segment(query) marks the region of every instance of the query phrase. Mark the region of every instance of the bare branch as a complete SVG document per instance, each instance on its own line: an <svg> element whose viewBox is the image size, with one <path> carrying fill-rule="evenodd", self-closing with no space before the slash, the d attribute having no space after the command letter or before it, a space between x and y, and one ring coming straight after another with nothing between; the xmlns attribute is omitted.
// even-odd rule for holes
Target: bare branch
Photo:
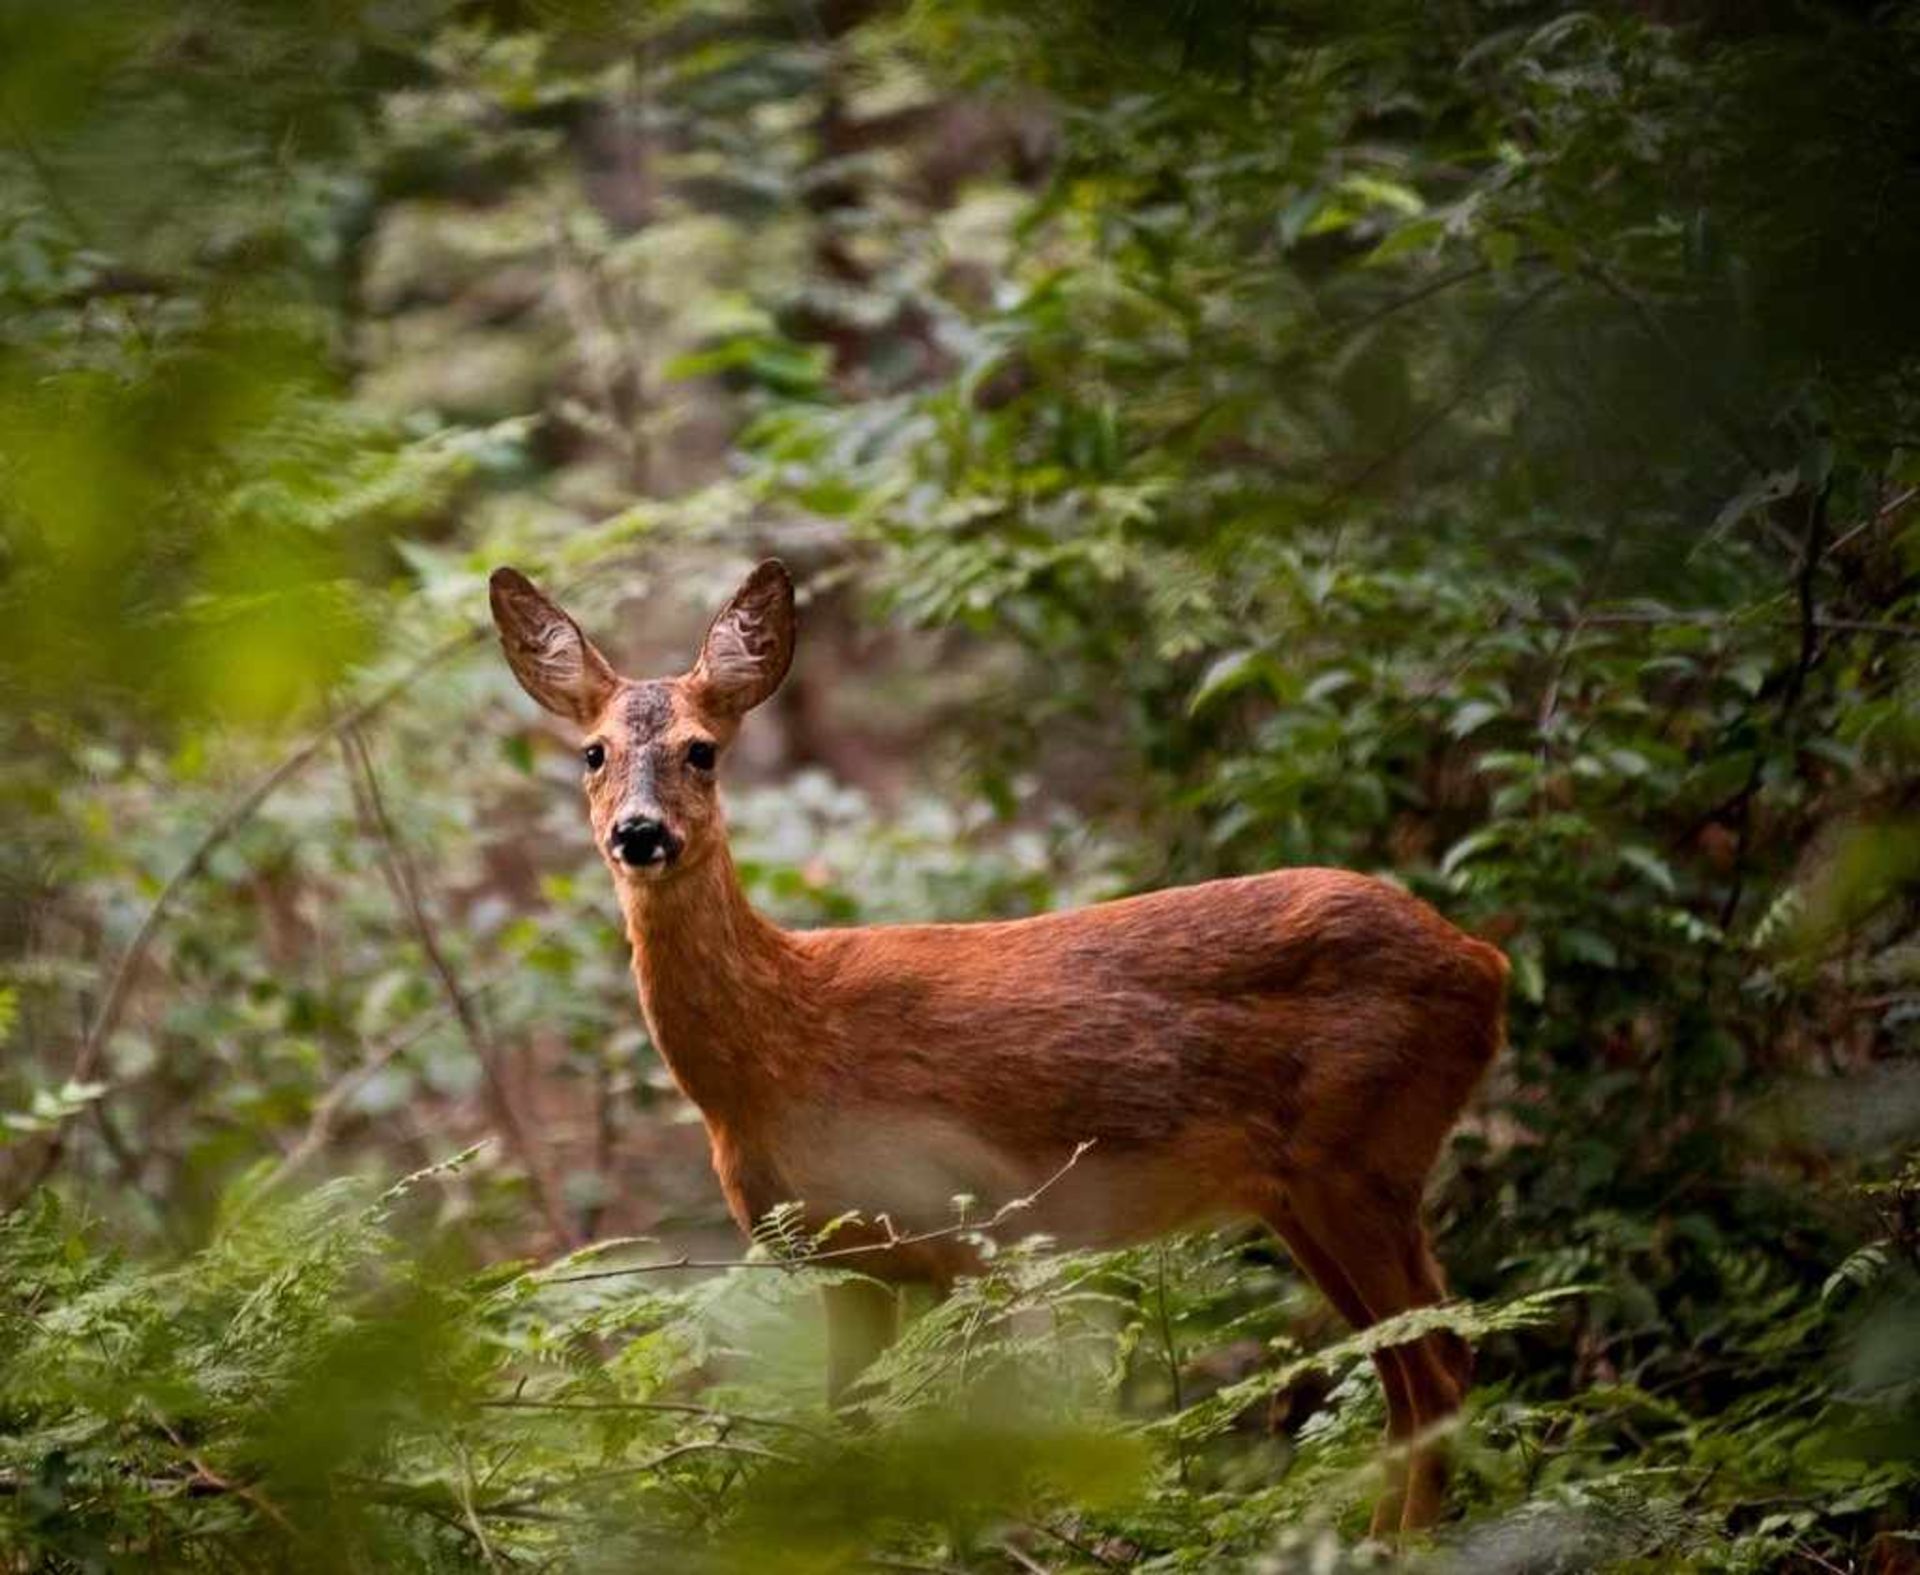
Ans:
<svg viewBox="0 0 1920 1575"><path fill-rule="evenodd" d="M682 1442L640 1461L540 1484L527 1492L480 1507L483 1514L516 1512L538 1504L543 1500L600 1482L617 1480L655 1471L677 1460L702 1453L721 1453L775 1461L790 1465L799 1463L793 1456L761 1446L734 1441L723 1437Z"/></svg>
<svg viewBox="0 0 1920 1575"><path fill-rule="evenodd" d="M495 1118L515 1155L526 1170L542 1210L558 1241L571 1248L579 1243L501 1067L499 1055L445 953L422 896L420 878L386 810L371 756L360 730L350 727L342 736L343 745L363 784L370 828L385 853L386 865L396 898L439 983L481 1069Z"/></svg>
<svg viewBox="0 0 1920 1575"><path fill-rule="evenodd" d="M675 1414L699 1417L721 1425L743 1424L791 1431L818 1438L827 1436L817 1428L788 1418L707 1406L694 1402L652 1401L548 1401L516 1397L479 1401L483 1408L569 1413L624 1412Z"/></svg>
<svg viewBox="0 0 1920 1575"><path fill-rule="evenodd" d="M68 1082L91 1081L106 1043L119 1024L135 977L163 922L182 892L203 872L213 853L248 822L268 799L350 729L370 720L429 672L479 643L486 630L478 626L433 649L401 674L302 743L257 779L217 818L158 893L112 973L104 997L67 1073ZM24 1180L1 1212L10 1212L43 1183L59 1163L65 1151L69 1123L63 1123L50 1132L37 1160L28 1167Z"/></svg>
<svg viewBox="0 0 1920 1575"><path fill-rule="evenodd" d="M1695 391L1711 423L1756 474L1765 475L1771 468L1709 386L1700 379L1696 362L1676 341L1649 302L1597 262L1588 262L1582 271L1618 300L1627 305L1650 338L1661 348L1683 381Z"/></svg>
<svg viewBox="0 0 1920 1575"><path fill-rule="evenodd" d="M1920 497L1920 485L1908 488L1881 506L1872 514L1848 528L1832 542L1827 551L1829 557L1840 552L1862 534L1896 515Z"/></svg>
<svg viewBox="0 0 1920 1575"><path fill-rule="evenodd" d="M1000 1551L1018 1568L1028 1575L1054 1575L1051 1570L1023 1550L1015 1543L1009 1539L1001 1542Z"/></svg>
<svg viewBox="0 0 1920 1575"><path fill-rule="evenodd" d="M117 1028L128 1003L134 979L164 921L183 892L205 871L213 853L241 829L279 789L298 776L313 759L352 730L372 720L426 675L482 643L491 633L491 623L483 621L435 646L398 675L314 733L256 779L220 814L157 894L115 967L99 1008L79 1046L66 1076L69 1083L92 1080L108 1039ZM26 1166L23 1180L0 1208L0 1214L11 1213L45 1181L63 1159L72 1122L62 1122L49 1133L38 1157ZM573 588L607 565L599 563L557 586L562 591Z"/></svg>
<svg viewBox="0 0 1920 1575"><path fill-rule="evenodd" d="M897 1233L885 1214L875 1222L885 1226L889 1234L880 1241L814 1251L795 1258L771 1258L697 1259L687 1256L650 1264L536 1278L536 1284L549 1285L576 1283L649 1273L686 1270L775 1269L786 1271L831 1264L909 1246L992 1230L1014 1215L1029 1208L1061 1180L1094 1145L1094 1140L1080 1141L1067 1161L1030 1193L1004 1203L986 1221L957 1221L947 1226L911 1233Z"/></svg>
<svg viewBox="0 0 1920 1575"><path fill-rule="evenodd" d="M1800 618L1751 619L1710 611L1665 611L1624 609L1608 611L1590 611L1575 615L1547 614L1523 614L1519 621L1554 628L1628 626L1663 627L1693 627L1728 630L1751 629L1775 629L1801 632L1806 626ZM1920 625L1874 620L1816 617L1810 621L1813 628L1822 632L1856 633L1908 640L1920 640Z"/></svg>
<svg viewBox="0 0 1920 1575"><path fill-rule="evenodd" d="M1390 446L1336 485L1318 506L1327 511L1360 490L1398 463L1447 417L1479 391L1478 376L1492 360L1508 335L1538 304L1565 282L1557 277L1548 279L1529 293L1491 327L1481 345L1448 394L1403 431Z"/></svg>

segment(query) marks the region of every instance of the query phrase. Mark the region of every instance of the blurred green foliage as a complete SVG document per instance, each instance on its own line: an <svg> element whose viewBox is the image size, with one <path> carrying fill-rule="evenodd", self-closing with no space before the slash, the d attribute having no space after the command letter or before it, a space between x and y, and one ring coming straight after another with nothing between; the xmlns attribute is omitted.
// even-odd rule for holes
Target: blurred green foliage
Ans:
<svg viewBox="0 0 1920 1575"><path fill-rule="evenodd" d="M731 1271L560 1277L728 1245L697 1136L644 1041L612 902L573 797L573 766L477 639L494 562L537 568L640 669L682 664L702 613L751 552L786 554L808 590L803 658L730 803L752 896L791 924L1016 914L1160 883L1311 861L1386 872L1507 948L1516 968L1512 1050L1456 1143L1434 1215L1480 1378L1456 1438L1458 1522L1408 1560L1466 1569L1908 1569L1920 1555L1915 803L1920 399L1920 12L1910 5L1192 4L263 4L175 3L0 11L0 1028L0 1554L5 1568L506 1568L1315 1569L1361 1567L1381 1408L1365 1356L1262 1240L1235 1235L1095 1258L1014 1250L917 1321L874 1378L862 1429L825 1414L809 1272L768 1267L778 1231Z"/></svg>

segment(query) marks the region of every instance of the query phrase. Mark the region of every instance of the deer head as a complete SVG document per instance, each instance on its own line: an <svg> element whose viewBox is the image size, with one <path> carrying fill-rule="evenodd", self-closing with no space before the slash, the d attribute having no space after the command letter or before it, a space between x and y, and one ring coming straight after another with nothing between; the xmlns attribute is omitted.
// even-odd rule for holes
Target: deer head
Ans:
<svg viewBox="0 0 1920 1575"><path fill-rule="evenodd" d="M792 582L779 560L765 560L754 569L712 620L693 668L675 677L636 681L618 675L571 617L514 568L498 568L490 578L490 601L506 657L522 688L544 708L581 729L584 782L595 841L618 881L656 882L699 864L725 837L716 791L717 767L746 713L776 691L792 661L796 630Z"/></svg>

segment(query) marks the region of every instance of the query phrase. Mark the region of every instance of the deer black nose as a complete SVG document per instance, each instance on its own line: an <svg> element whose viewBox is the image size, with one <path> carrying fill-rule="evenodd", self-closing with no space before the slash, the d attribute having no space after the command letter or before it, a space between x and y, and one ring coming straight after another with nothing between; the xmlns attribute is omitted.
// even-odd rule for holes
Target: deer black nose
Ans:
<svg viewBox="0 0 1920 1575"><path fill-rule="evenodd" d="M609 846L615 858L629 866L637 868L670 863L679 851L678 842L660 821L645 817L632 817L621 820L614 826L609 838Z"/></svg>

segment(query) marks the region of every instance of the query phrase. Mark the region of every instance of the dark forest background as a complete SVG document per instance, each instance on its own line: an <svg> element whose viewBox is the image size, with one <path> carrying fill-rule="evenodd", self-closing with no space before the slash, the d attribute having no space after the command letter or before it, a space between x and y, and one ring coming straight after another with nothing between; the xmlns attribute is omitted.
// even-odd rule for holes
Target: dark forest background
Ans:
<svg viewBox="0 0 1920 1575"><path fill-rule="evenodd" d="M1339 1569L1915 1571L1920 1475L1920 6L1766 0L1112 3L511 0L4 0L0 41L0 1568L1335 1571ZM515 690L486 625L486 571L512 561L554 585L629 672L677 671L738 573L775 552L801 581L803 638L794 680L750 725L728 786L735 847L755 901L792 925L1013 915L1222 874L1319 862L1389 875L1513 959L1512 1046L1456 1139L1430 1208L1479 1377L1454 1441L1453 1521L1396 1553L1363 1541L1383 1410L1366 1352L1257 1232L1091 1257L1017 1247L912 1327L856 1428L825 1410L810 1245L777 1217L749 1251L725 1221L699 1126L648 1047L567 739Z"/></svg>

